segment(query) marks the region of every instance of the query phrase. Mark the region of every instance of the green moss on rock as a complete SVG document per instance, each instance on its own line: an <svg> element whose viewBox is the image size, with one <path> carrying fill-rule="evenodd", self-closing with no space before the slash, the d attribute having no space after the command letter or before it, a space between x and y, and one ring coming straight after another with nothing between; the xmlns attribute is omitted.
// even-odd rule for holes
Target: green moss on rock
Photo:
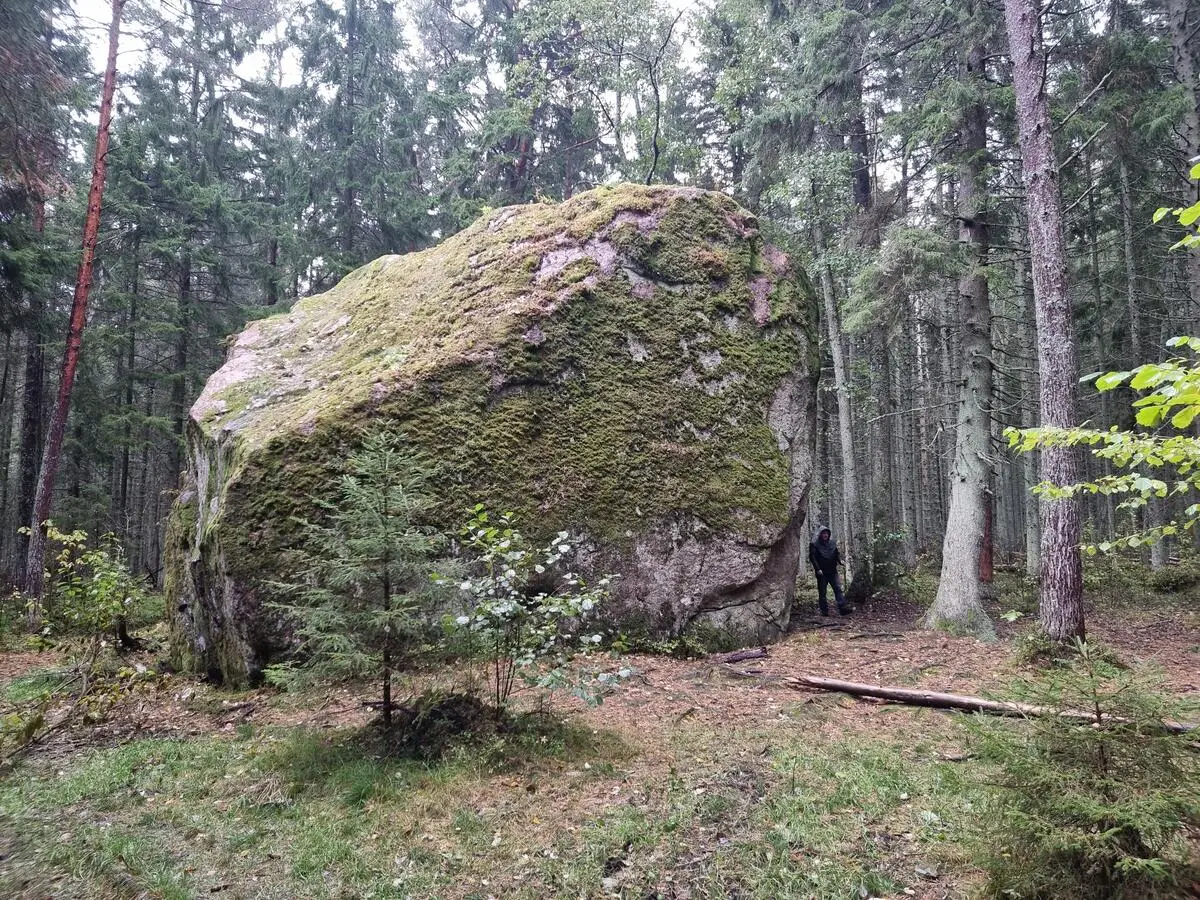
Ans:
<svg viewBox="0 0 1200 900"><path fill-rule="evenodd" d="M264 581L279 577L280 552L297 541L296 519L313 515L313 504L366 430L390 423L438 465L438 519L455 528L475 502L516 512L531 531L570 530L583 536L591 566L621 572L619 606L676 633L697 619L749 639L769 639L787 625L810 465L816 350L814 298L806 277L779 252L760 244L755 218L723 195L695 190L627 185L588 192L560 205L536 204L493 211L467 230L423 253L382 258L350 274L333 290L245 329L191 412L189 480L169 528L169 574L177 655L240 683L288 646L287 627L263 608Z"/></svg>

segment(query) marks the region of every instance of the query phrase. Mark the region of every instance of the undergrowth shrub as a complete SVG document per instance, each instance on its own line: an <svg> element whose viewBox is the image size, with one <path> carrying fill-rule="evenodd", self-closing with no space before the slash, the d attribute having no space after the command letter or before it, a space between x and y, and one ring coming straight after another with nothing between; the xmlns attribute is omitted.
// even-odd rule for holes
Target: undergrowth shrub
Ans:
<svg viewBox="0 0 1200 900"><path fill-rule="evenodd" d="M599 649L605 635L587 628L608 596L608 588L613 576L605 576L591 586L565 565L574 552L567 532L560 532L545 546L536 546L516 528L511 514L493 516L480 504L460 533L460 539L469 556L459 588L463 609L456 615L446 614L442 623L448 640L454 643L468 663L468 688L472 693L484 685L497 712L503 714L518 684L539 689L564 688L589 703L599 703L605 689L632 673L624 666L615 673L586 670L573 663L578 655Z"/></svg>
<svg viewBox="0 0 1200 900"><path fill-rule="evenodd" d="M922 571L919 565L916 570L906 573L899 581L899 588L902 596L906 599L923 607L929 607L933 602L936 596L938 587L938 575L934 572Z"/></svg>
<svg viewBox="0 0 1200 900"><path fill-rule="evenodd" d="M664 635L656 633L643 622L627 621L608 646L616 653L642 653L684 660L700 659L714 653L727 652L738 649L744 645L735 635L708 622L700 621L690 623L677 635Z"/></svg>
<svg viewBox="0 0 1200 900"><path fill-rule="evenodd" d="M910 568L903 559L903 544L907 534L902 530L891 531L876 524L872 545L872 574L874 590L879 591L900 587L902 578L909 573Z"/></svg>
<svg viewBox="0 0 1200 900"><path fill-rule="evenodd" d="M143 579L130 573L122 548L113 535L105 535L95 542L82 530L64 532L47 522L47 536L52 553L48 559L47 584L42 629L35 639L40 646L51 645L65 653L68 664L57 670L41 673L29 682L31 689L11 696L0 714L0 752L12 755L46 733L79 717L86 721L103 721L114 707L136 689L161 677L139 664L127 665L116 653L117 644L132 643L126 632L127 622L161 606Z"/></svg>
<svg viewBox="0 0 1200 900"><path fill-rule="evenodd" d="M1200 826L1200 757L1188 745L1188 736L1171 733L1163 724L1198 712L1168 697L1160 681L1142 672L1116 667L1098 647L1078 642L1070 659L1059 662L1047 675L1018 684L1017 699L1052 711L1018 723L980 718L971 724L980 757L994 768L985 785L988 809L981 818L980 861L989 878L988 891L995 896L1030 898L1144 898L1173 896L1189 865L1188 835Z"/></svg>
<svg viewBox="0 0 1200 900"><path fill-rule="evenodd" d="M1158 594L1179 594L1187 592L1200 585L1200 569L1194 561L1177 565L1168 565L1156 571L1151 571L1147 579L1149 588Z"/></svg>

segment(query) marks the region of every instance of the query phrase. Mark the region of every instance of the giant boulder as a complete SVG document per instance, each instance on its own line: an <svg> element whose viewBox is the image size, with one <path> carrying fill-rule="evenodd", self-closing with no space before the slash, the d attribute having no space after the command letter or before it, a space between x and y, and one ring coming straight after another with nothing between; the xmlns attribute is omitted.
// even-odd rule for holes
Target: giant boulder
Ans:
<svg viewBox="0 0 1200 900"><path fill-rule="evenodd" d="M565 529L578 536L584 570L619 573L609 615L657 633L678 633L701 622L739 641L768 641L786 631L793 598L812 461L817 350L815 297L802 270L761 238L755 218L724 195L690 189L625 185L583 193L560 205L535 204L492 211L467 230L422 253L384 257L349 274L333 290L245 328L191 410L187 432L189 463L167 532L167 584L175 662L240 684L253 679L264 664L288 650L288 629L264 603L267 582L280 579L283 551L297 543L297 528L366 430L390 422L439 465L436 505L445 528L455 529L475 502L516 513L524 530L541 536Z"/></svg>

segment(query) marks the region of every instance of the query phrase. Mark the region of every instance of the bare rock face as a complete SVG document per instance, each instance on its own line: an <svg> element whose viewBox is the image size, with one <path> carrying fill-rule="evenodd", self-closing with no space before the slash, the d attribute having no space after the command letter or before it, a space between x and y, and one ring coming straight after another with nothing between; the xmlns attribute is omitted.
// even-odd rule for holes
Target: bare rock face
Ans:
<svg viewBox="0 0 1200 900"><path fill-rule="evenodd" d="M660 635L706 625L742 642L775 640L787 627L804 539L801 534L813 453L817 352L815 299L807 278L783 253L761 242L755 218L723 195L690 189L625 185L583 193L560 205L539 204L501 209L431 250L379 259L347 276L335 289L246 328L190 412L188 470L169 526L167 583L175 663L244 684L288 648L288 628L265 607L266 583L281 580L281 551L296 544L298 526L367 430L389 423L440 465L436 500L447 531L458 528L475 502L516 513L523 530L535 537L566 529L576 536L584 571L619 573L611 616Z"/></svg>

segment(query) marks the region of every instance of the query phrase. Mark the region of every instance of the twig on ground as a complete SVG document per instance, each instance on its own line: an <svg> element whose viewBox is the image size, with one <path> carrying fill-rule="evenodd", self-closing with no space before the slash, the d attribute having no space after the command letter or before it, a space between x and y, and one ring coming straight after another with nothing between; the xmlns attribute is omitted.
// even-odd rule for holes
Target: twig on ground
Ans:
<svg viewBox="0 0 1200 900"><path fill-rule="evenodd" d="M846 636L848 640L853 640L873 638L895 638L897 639L905 637L904 633L894 632L860 632Z"/></svg>
<svg viewBox="0 0 1200 900"><path fill-rule="evenodd" d="M766 646L734 652L724 657L723 662L728 663L733 663L748 660L768 657L769 655Z"/></svg>

